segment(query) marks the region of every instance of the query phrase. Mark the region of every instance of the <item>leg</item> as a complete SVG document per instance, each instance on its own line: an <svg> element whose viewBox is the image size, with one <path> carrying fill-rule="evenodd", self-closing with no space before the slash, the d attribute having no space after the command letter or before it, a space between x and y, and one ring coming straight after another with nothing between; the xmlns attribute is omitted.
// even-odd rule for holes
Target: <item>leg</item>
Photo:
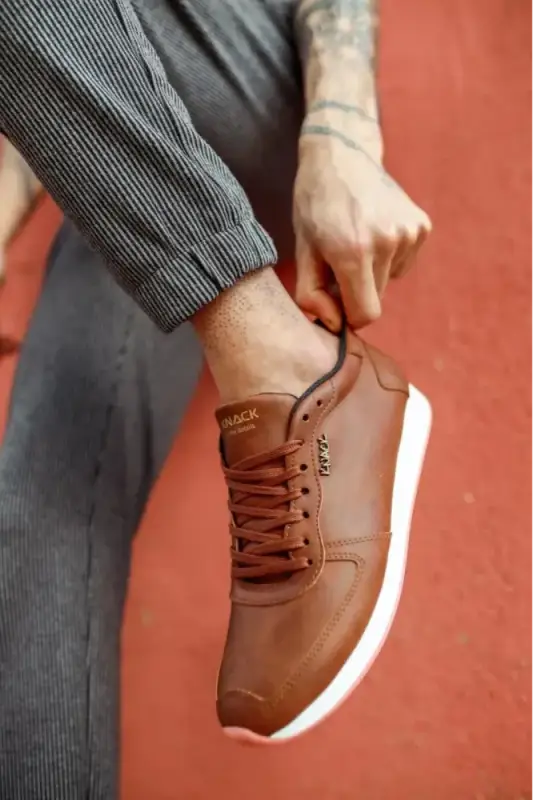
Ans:
<svg viewBox="0 0 533 800"><path fill-rule="evenodd" d="M258 219L275 241L281 260L294 257L294 245L291 219L292 189L297 162L297 139L303 111L298 61L292 30L295 0L267 0L249 7L244 4L214 3L208 0L135 0L134 4L145 33L161 59L170 82L184 102L197 129L245 189ZM335 348L321 332L309 325L269 269L247 278L212 304L207 315L201 311L195 318L213 374L225 400L257 391L277 390L281 385L298 393L334 360Z"/></svg>
<svg viewBox="0 0 533 800"><path fill-rule="evenodd" d="M114 284L71 227L65 227L51 259L48 277L22 354L13 394L11 415L0 457L0 667L0 796L34 798L112 800L117 769L117 702L119 633L132 536L153 479L163 459L194 382L198 367L198 351L188 326L164 338ZM256 204L287 254L290 247L290 189L295 149L295 136L279 138L280 167L257 172L260 161L252 150L239 160L237 150L222 153L253 192ZM275 133L256 112L265 106L257 97L243 97L226 69L223 73L221 104L235 109L230 118L246 120L248 142L259 142L263 131L268 132L268 148L274 158ZM279 95L278 102L285 102L284 84L291 74L287 63L281 67L283 79L265 63L261 73L268 97ZM195 107L197 121L219 138L221 152L234 136L219 137L215 116L203 120ZM291 101L287 103L287 130L297 131L298 118ZM165 16L174 36L181 34L177 18ZM210 54L197 54L202 65L212 65ZM209 86L212 75L206 68L203 86ZM272 171L285 177L283 181L272 181Z"/></svg>
<svg viewBox="0 0 533 800"><path fill-rule="evenodd" d="M109 800L113 797L116 768L116 716L119 633L131 538L148 492L194 380L198 363L188 327L164 339L121 293L71 228L67 228L56 252L22 357L13 396L12 412L0 460L1 593L0 598L0 708L0 787L6 796L55 798ZM226 63L219 77L220 104L235 127L222 136L210 104L195 104L195 74L185 59L188 78L178 90L190 95L191 113L250 193L258 214L274 235L283 255L291 252L290 186L294 169L299 112L298 89L292 73L293 55L288 36L289 20L283 16L278 55L255 62L257 94L246 87L244 63ZM244 325L251 337L240 370L239 392L260 388L250 370L261 342L270 342L272 357L262 362L258 382L268 373L282 383L279 364L286 364L284 375L298 374L294 392L322 370L332 351L325 345L323 362L313 345L322 346L319 336L298 312L268 269L227 295L215 315L207 313L199 323L207 352L214 353L228 325L230 347L238 352L238 333ZM168 5L158 4L143 22L178 84L180 50L172 37L180 36L185 48L197 48L199 19L186 29ZM208 47L212 34L196 54L204 91L218 72ZM230 359L228 350L210 359L214 374L224 372ZM243 124L247 135L239 140L250 148L241 157L232 142ZM270 101L284 114L264 118ZM235 42L224 51L236 59L239 43ZM277 29L274 18L267 17L273 34ZM254 38L257 57L260 24Z"/></svg>
<svg viewBox="0 0 533 800"><path fill-rule="evenodd" d="M189 111L196 129L230 169L246 192L259 221L274 240L281 260L292 259L294 255L292 221L292 189L297 162L297 142L303 111L299 61L293 36L293 18L296 0L264 0L253 3L217 3L210 0L133 0L145 33L161 60L169 80Z"/></svg>
<svg viewBox="0 0 533 800"><path fill-rule="evenodd" d="M52 253L47 279L22 353L13 393L10 417L0 455L0 797L34 800L106 800L116 797L119 635L132 539L152 482L160 467L197 379L200 363L199 350L188 325L166 338L113 283L106 270L69 224L62 231Z"/></svg>

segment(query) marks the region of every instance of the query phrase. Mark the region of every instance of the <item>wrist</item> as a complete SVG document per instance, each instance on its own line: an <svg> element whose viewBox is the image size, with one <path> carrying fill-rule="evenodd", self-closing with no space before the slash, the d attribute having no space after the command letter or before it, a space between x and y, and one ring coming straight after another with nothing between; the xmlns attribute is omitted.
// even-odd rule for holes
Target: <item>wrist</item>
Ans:
<svg viewBox="0 0 533 800"><path fill-rule="evenodd" d="M305 89L306 111L304 126L314 126L329 127L340 135L355 141L376 160L381 161L383 154L383 145L381 129L379 121L377 93L374 73L365 64L350 63L349 68L344 64L340 69L333 58L331 53L327 52L308 60L308 67L305 73Z"/></svg>
<svg viewBox="0 0 533 800"><path fill-rule="evenodd" d="M353 148L361 150L377 164L382 164L383 158L383 141L381 128L377 119L358 110L354 110L350 104L338 103L334 101L318 101L309 107L303 121L300 138L300 157L306 149L309 143L317 141L317 133L322 138L328 135L337 141L344 142Z"/></svg>

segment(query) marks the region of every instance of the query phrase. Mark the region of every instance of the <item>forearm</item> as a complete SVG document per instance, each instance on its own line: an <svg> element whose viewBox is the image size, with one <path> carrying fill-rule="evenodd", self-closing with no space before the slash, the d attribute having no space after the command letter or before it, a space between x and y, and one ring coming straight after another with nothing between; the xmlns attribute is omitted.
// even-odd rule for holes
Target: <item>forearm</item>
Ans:
<svg viewBox="0 0 533 800"><path fill-rule="evenodd" d="M272 263L277 258L272 242L256 221L244 191L220 159L196 131L184 105L168 83L162 65L145 36L130 0L72 0L0 0L0 128L14 144L64 212L72 219L94 248L101 254L119 282L162 329L171 330L250 269Z"/></svg>
<svg viewBox="0 0 533 800"><path fill-rule="evenodd" d="M380 160L382 155L382 141L378 118L378 107L375 72L378 22L377 0L300 0L295 19L295 30L304 76L304 83L307 114L306 125L331 127L343 135L356 138L375 160Z"/></svg>

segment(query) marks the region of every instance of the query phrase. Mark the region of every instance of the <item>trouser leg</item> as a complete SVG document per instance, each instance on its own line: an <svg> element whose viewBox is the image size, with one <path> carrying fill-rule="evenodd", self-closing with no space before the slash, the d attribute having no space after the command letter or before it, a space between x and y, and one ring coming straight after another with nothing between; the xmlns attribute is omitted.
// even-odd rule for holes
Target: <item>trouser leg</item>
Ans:
<svg viewBox="0 0 533 800"><path fill-rule="evenodd" d="M20 358L7 428L0 453L0 797L16 800L106 800L116 797L118 721L119 639L132 539L148 495L196 383L201 361L198 345L188 324L166 338L113 282L103 265L70 225L66 225L56 243L42 293Z"/></svg>

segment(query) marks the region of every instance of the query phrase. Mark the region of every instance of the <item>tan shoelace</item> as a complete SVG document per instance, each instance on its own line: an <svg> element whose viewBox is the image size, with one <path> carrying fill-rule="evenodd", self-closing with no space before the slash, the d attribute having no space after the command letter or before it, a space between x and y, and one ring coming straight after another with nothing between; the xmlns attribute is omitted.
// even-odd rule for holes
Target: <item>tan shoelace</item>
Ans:
<svg viewBox="0 0 533 800"><path fill-rule="evenodd" d="M234 523L230 528L233 544L231 550L233 578L254 579L286 575L307 568L310 563L308 558L296 554L309 543L303 536L286 528L304 519L305 515L300 509L291 509L291 503L305 494L305 489L290 490L286 484L301 472L302 466L286 467L285 459L299 450L304 442L293 440L268 451L246 458L229 468L224 466L224 472L230 495L229 508L233 516Z"/></svg>

